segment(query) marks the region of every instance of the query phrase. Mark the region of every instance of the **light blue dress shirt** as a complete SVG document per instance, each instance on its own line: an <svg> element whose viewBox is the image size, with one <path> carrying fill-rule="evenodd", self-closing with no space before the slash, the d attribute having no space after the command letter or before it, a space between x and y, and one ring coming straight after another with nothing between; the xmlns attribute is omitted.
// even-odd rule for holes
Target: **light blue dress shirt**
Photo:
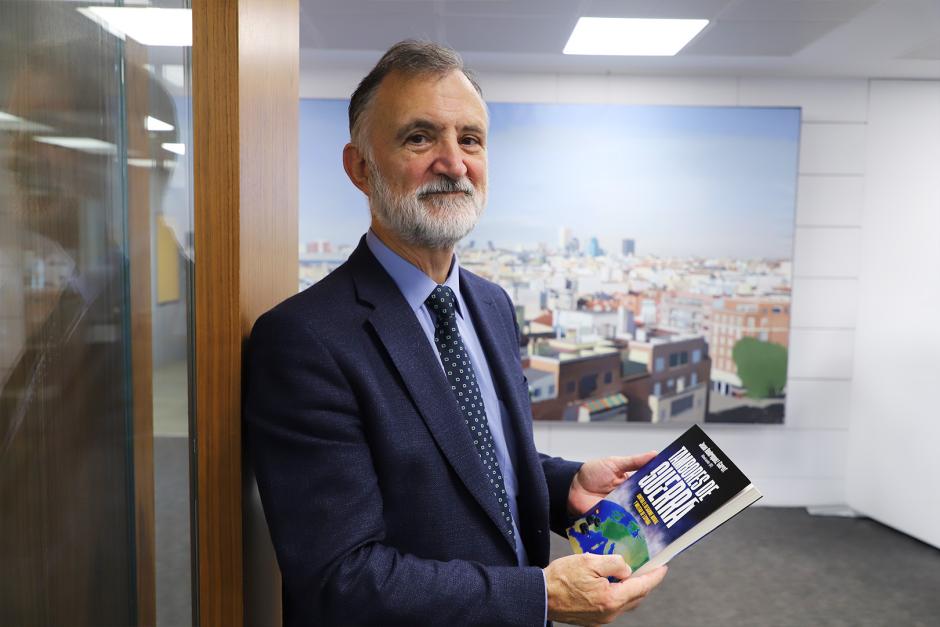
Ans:
<svg viewBox="0 0 940 627"><path fill-rule="evenodd" d="M444 284L452 289L456 296L458 329L473 365L483 400L488 425L492 435L513 518L513 533L516 552L520 565L525 566L529 563L517 524L519 514L517 501L518 489L517 477L510 458L503 426L500 407L490 369L464 300L461 295L459 281L459 264L455 254L449 274ZM435 321L424 302L438 285L428 275L387 247L370 228L366 236L366 243L372 253L392 278L414 312L434 353L444 369L434 341Z"/></svg>

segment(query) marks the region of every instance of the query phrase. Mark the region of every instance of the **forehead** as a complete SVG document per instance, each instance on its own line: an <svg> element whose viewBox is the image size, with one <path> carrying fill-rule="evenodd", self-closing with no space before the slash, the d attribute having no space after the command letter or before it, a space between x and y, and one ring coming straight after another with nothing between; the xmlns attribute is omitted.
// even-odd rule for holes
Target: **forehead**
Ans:
<svg viewBox="0 0 940 627"><path fill-rule="evenodd" d="M380 122L379 126L390 130L418 119L427 119L444 126L461 126L472 125L485 128L488 120L485 105L473 86L462 72L456 70L442 76L436 75L407 76L397 72L390 73L380 84L373 104L375 117Z"/></svg>

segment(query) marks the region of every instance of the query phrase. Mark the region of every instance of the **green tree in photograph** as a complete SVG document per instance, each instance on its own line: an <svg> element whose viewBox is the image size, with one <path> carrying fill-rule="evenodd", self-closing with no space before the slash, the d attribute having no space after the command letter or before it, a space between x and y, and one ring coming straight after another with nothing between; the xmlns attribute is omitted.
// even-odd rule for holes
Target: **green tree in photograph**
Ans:
<svg viewBox="0 0 940 627"><path fill-rule="evenodd" d="M779 344L761 341L754 338L746 337L736 342L733 348L732 356L737 368L738 375L747 391L747 397L759 399L782 395L786 382L787 360L787 349Z"/></svg>

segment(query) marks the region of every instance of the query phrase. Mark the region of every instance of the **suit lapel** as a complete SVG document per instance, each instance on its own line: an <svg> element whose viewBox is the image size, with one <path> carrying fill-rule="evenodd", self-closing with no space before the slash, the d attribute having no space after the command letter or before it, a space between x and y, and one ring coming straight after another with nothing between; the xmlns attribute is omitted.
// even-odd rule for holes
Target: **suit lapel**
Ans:
<svg viewBox="0 0 940 627"><path fill-rule="evenodd" d="M518 364L510 351L518 350L515 329L508 326L512 322L504 320L506 315L501 316L489 285L465 271L461 271L461 292L473 318L474 326L486 356L498 394L509 412L508 421L514 432L518 462L515 469L519 485L520 516L527 512L547 512L548 494L545 480L534 444L527 391L524 391ZM534 564L540 555L527 544L527 551ZM526 521L519 521L520 527Z"/></svg>
<svg viewBox="0 0 940 627"><path fill-rule="evenodd" d="M374 309L368 320L384 346L434 440L469 492L485 511L497 527L502 530L501 516L496 502L488 488L489 482L482 463L438 359L414 313L394 283L368 249L363 239L350 259L358 296L372 305ZM504 538L513 546L511 538L503 532Z"/></svg>

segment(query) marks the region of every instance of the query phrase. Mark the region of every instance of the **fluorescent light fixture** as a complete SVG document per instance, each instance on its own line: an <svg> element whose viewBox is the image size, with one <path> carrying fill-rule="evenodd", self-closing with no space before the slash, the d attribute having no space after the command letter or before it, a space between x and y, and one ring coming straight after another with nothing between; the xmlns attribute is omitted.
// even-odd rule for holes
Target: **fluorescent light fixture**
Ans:
<svg viewBox="0 0 940 627"><path fill-rule="evenodd" d="M192 45L191 9L136 7L91 6L76 9L82 14L99 24L113 34L122 39L128 36L144 45L153 46L175 46L188 47Z"/></svg>
<svg viewBox="0 0 940 627"><path fill-rule="evenodd" d="M161 146L164 149L170 152L174 153L178 155L185 155L185 144L181 143L162 143Z"/></svg>
<svg viewBox="0 0 940 627"><path fill-rule="evenodd" d="M666 56L675 55L709 23L706 19L657 19L580 17L564 49L564 54L595 55Z"/></svg>
<svg viewBox="0 0 940 627"><path fill-rule="evenodd" d="M156 118L151 116L146 116L145 125L147 130L157 132L170 131L174 130L174 126Z"/></svg>
<svg viewBox="0 0 940 627"><path fill-rule="evenodd" d="M79 137L39 136L32 138L38 142L80 151L92 154L109 155L116 153L116 145L95 138Z"/></svg>
<svg viewBox="0 0 940 627"><path fill-rule="evenodd" d="M20 117L1 111L0 112L0 131L38 132L48 132L53 130L52 127L42 124L30 121Z"/></svg>

